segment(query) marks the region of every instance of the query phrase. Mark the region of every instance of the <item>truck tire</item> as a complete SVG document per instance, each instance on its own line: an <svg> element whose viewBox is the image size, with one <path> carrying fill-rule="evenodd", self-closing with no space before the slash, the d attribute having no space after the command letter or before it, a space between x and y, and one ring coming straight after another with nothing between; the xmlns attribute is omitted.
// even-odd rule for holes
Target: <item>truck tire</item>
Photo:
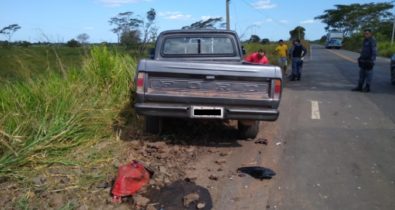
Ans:
<svg viewBox="0 0 395 210"><path fill-rule="evenodd" d="M239 120L238 122L238 126L239 136L241 139L255 139L259 131L259 121L255 121L251 124L248 125L244 124Z"/></svg>
<svg viewBox="0 0 395 210"><path fill-rule="evenodd" d="M161 134L162 130L162 119L161 117L151 116L145 116L144 131L147 133L157 135Z"/></svg>

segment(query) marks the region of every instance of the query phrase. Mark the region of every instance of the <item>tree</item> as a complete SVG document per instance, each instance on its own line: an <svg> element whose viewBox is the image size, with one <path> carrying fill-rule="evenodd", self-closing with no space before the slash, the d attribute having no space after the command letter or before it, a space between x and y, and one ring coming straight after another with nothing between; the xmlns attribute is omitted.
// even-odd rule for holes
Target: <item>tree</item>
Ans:
<svg viewBox="0 0 395 210"><path fill-rule="evenodd" d="M134 30L138 30L138 29L141 25L143 22L143 21L137 18L133 18L133 12L128 11L128 12L119 13L117 16L113 17L109 20L110 25L114 25L115 26L111 31L118 35L118 43L120 43L120 41L121 35L127 32L130 32Z"/></svg>
<svg viewBox="0 0 395 210"><path fill-rule="evenodd" d="M267 38L263 38L261 41L261 44L269 44L270 42L271 41Z"/></svg>
<svg viewBox="0 0 395 210"><path fill-rule="evenodd" d="M12 24L10 25L5 27L0 30L0 34L1 34L5 35L8 39L8 41L11 41L11 39L13 35L17 30L22 29L20 28L22 27L17 24Z"/></svg>
<svg viewBox="0 0 395 210"><path fill-rule="evenodd" d="M146 22L143 22L142 27L143 25L143 34L142 45L140 49L140 52L143 52L145 49L148 42L156 39L156 37L158 29L154 24L155 24L156 13L155 9L151 8L146 14Z"/></svg>
<svg viewBox="0 0 395 210"><path fill-rule="evenodd" d="M122 33L120 39L120 43L128 48L136 47L141 40L140 39L140 31L138 30L133 30L131 31L126 31Z"/></svg>
<svg viewBox="0 0 395 210"><path fill-rule="evenodd" d="M80 34L75 38L82 44L86 44L88 39L90 38L88 34L84 33Z"/></svg>
<svg viewBox="0 0 395 210"><path fill-rule="evenodd" d="M182 29L214 29L216 28L215 25L223 20L223 18L221 17L218 17L214 18L210 18L205 20L201 20L191 24L192 25L182 27Z"/></svg>
<svg viewBox="0 0 395 210"><path fill-rule="evenodd" d="M328 36L324 35L320 38L319 42L321 43L325 43L326 39L327 41L327 37Z"/></svg>
<svg viewBox="0 0 395 210"><path fill-rule="evenodd" d="M256 43L260 42L261 39L260 38L258 35L253 34L253 36L252 34L249 40L249 42Z"/></svg>
<svg viewBox="0 0 395 210"><path fill-rule="evenodd" d="M346 36L350 36L355 33L357 33L365 28L370 28L376 32L381 26L383 22L391 22L392 16L391 10L393 6L392 2L385 2L383 3L372 3L362 4L356 3L348 5L335 5L335 9L329 9L324 11L324 14L323 14L314 18L320 20L326 24L325 30L335 30L342 31Z"/></svg>
<svg viewBox="0 0 395 210"><path fill-rule="evenodd" d="M81 46L80 45L80 44L77 40L73 39L69 40L66 44L68 47L72 47L73 48Z"/></svg>
<svg viewBox="0 0 395 210"><path fill-rule="evenodd" d="M298 39L303 40L305 37L305 28L301 26L298 26L296 27L288 33L290 33L290 38L291 40Z"/></svg>

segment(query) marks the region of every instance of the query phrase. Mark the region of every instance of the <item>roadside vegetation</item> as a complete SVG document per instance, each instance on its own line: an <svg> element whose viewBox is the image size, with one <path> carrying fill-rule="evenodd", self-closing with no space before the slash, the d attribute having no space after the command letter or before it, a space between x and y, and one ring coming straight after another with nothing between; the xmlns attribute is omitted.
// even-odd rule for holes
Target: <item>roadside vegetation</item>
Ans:
<svg viewBox="0 0 395 210"><path fill-rule="evenodd" d="M59 68L43 67L43 72L35 75L26 68L17 68L18 75L31 75L19 80L3 80L0 86L0 177L4 179L19 180L23 181L32 174L31 169L39 169L52 164L76 165L85 164L77 159L67 159L68 155L75 147L91 145L113 135L112 127L121 110L129 100L129 86L133 77L136 61L128 55L110 51L107 47L93 47L86 56L80 56L81 68L70 67L61 72Z"/></svg>
<svg viewBox="0 0 395 210"><path fill-rule="evenodd" d="M377 41L378 53L380 56L389 57L393 54L395 54L395 45L391 45L391 39L393 23L393 17L392 12L393 6L393 2L381 2L377 3L369 3L363 4L357 3L346 5L335 5L334 9L325 10L323 14L314 18L322 21L326 26L326 30L330 31L331 30L340 31L344 33L345 36L343 48L345 49L358 52L360 50L363 39L363 30L368 28L372 30ZM320 41L320 43L324 44L327 36L323 36Z"/></svg>

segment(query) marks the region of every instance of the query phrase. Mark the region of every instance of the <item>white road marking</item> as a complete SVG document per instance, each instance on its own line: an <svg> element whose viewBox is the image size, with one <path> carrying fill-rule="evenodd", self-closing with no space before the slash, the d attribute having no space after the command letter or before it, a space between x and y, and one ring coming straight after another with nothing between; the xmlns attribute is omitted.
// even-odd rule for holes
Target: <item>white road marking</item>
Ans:
<svg viewBox="0 0 395 210"><path fill-rule="evenodd" d="M320 117L319 105L318 101L311 101L311 106L312 110L311 115L311 119L315 120L318 119L319 121Z"/></svg>

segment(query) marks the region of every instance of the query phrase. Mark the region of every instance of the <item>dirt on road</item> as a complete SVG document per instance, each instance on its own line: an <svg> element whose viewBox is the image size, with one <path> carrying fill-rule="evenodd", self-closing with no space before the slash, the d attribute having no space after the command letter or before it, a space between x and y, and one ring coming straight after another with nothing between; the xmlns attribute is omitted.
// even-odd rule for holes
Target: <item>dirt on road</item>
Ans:
<svg viewBox="0 0 395 210"><path fill-rule="evenodd" d="M91 150L99 152L108 152L110 147L113 155L108 161L87 166L78 166L52 165L45 169L40 169L41 175L32 178L29 183L25 185L9 182L1 182L0 205L6 209L152 209L255 209L270 208L268 191L272 186L273 180L259 180L249 176L237 173L237 168L245 166L262 166L276 170L279 157L279 153L286 142L276 136L277 130L277 123L261 123L259 136L255 139L241 140L237 139L237 130L234 122L227 123L208 121L167 120L164 134L160 136L153 136L142 134L141 130L131 127L124 127L120 141L104 141L100 144L92 146ZM119 166L137 160L155 172L149 183L132 198L125 198L123 204L113 204L111 200L110 191ZM267 145L261 142L267 138ZM81 155L77 152L73 155Z"/></svg>

